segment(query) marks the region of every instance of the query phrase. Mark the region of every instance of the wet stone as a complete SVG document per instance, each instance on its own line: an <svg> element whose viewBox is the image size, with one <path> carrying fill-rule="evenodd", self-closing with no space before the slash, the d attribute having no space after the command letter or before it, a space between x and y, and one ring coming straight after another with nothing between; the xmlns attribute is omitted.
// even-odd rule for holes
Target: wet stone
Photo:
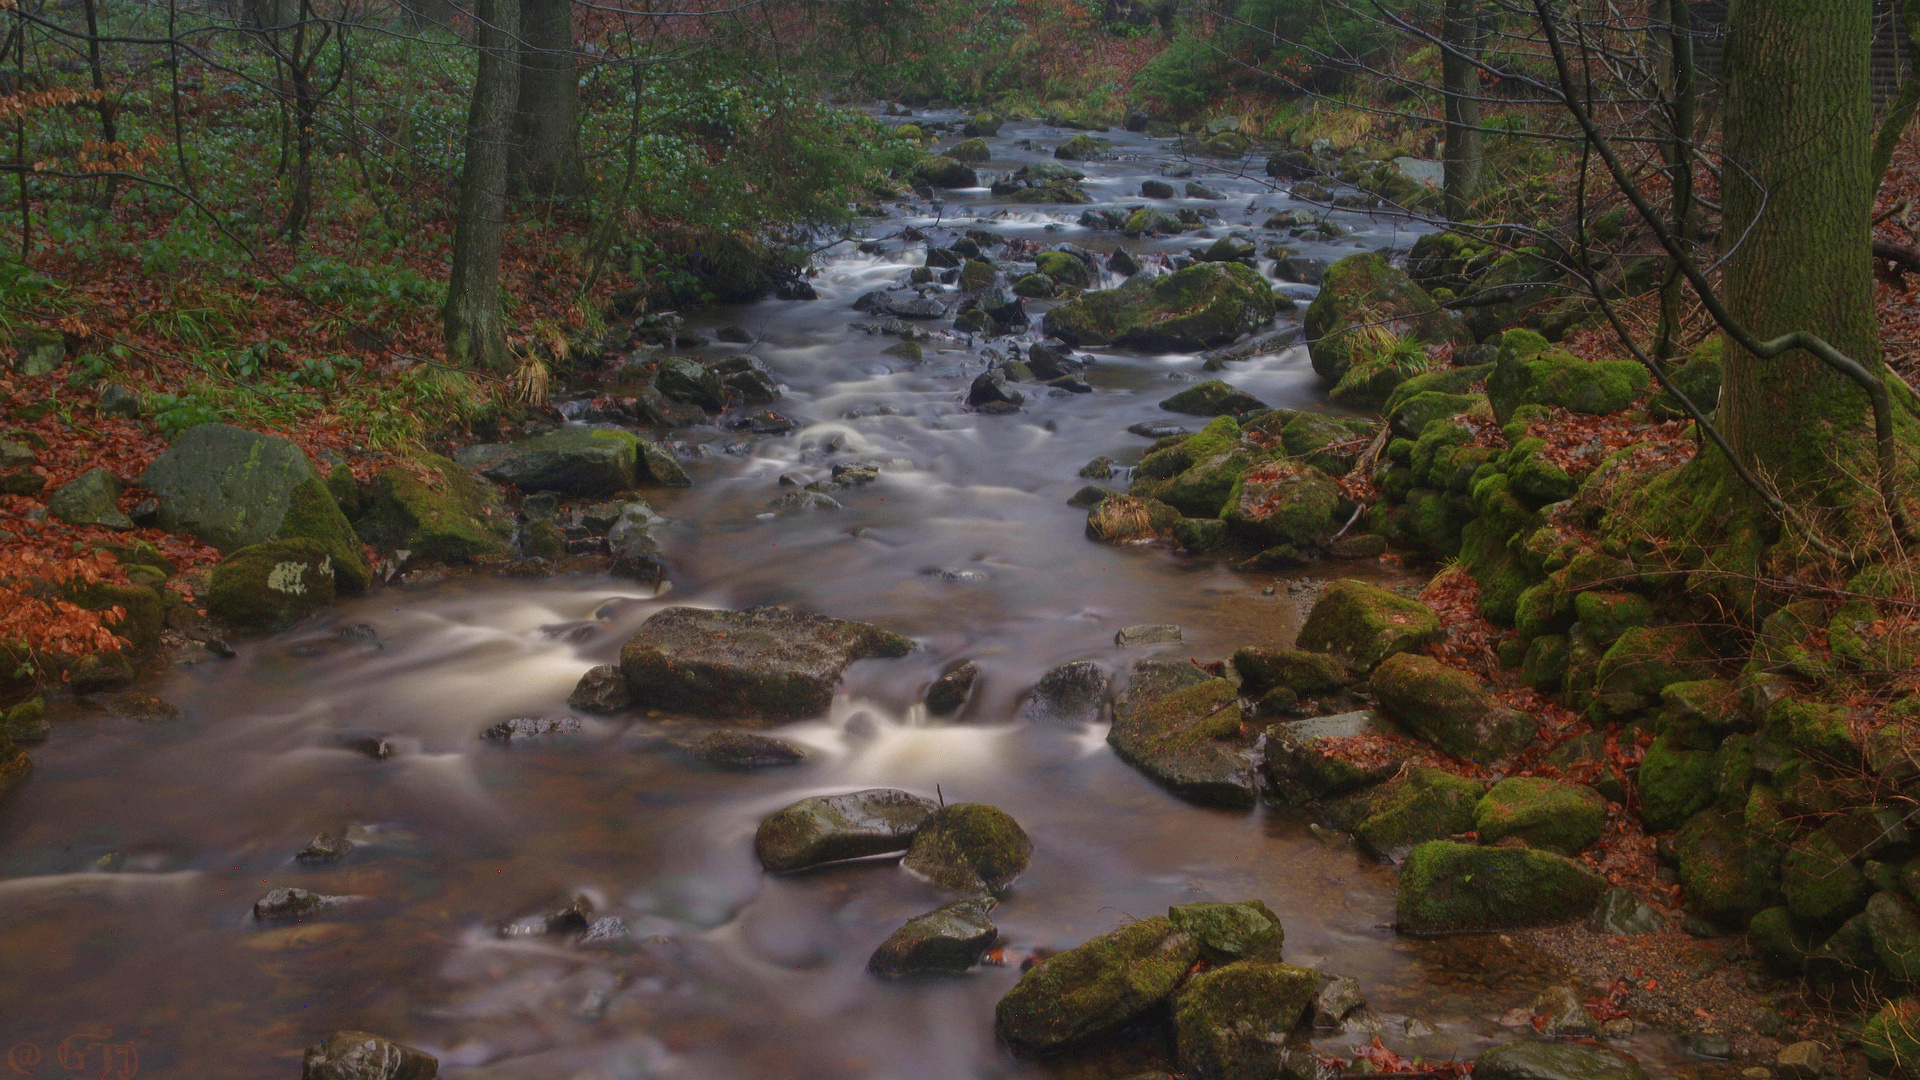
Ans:
<svg viewBox="0 0 1920 1080"><path fill-rule="evenodd" d="M163 699L151 694L137 691L123 691L106 696L107 709L115 716L144 723L157 723L177 719L180 715L179 709Z"/></svg>
<svg viewBox="0 0 1920 1080"><path fill-rule="evenodd" d="M632 930L625 919L614 916L607 916L594 920L588 924L575 939L574 945L582 950L624 952L632 949L634 942Z"/></svg>
<svg viewBox="0 0 1920 1080"><path fill-rule="evenodd" d="M1535 1018L1535 1029L1549 1037L1571 1037L1596 1038L1601 1034L1600 1023L1585 1006L1576 992L1568 986L1551 986L1535 997L1528 1009Z"/></svg>
<svg viewBox="0 0 1920 1080"><path fill-rule="evenodd" d="M922 822L901 865L945 888L1004 893L1027 867L1033 850L1032 841L1011 816L994 807L975 803L960 803L941 807Z"/></svg>
<svg viewBox="0 0 1920 1080"><path fill-rule="evenodd" d="M1666 918L1641 900L1637 894L1628 889L1612 889L1603 897L1595 915L1595 921L1601 932L1614 935L1629 936L1660 932L1668 926Z"/></svg>
<svg viewBox="0 0 1920 1080"><path fill-rule="evenodd" d="M929 688L925 696L925 702L930 713L939 716L955 714L964 706L979 676L979 667L970 659L949 667Z"/></svg>
<svg viewBox="0 0 1920 1080"><path fill-rule="evenodd" d="M764 869L777 872L797 870L825 863L907 850L926 819L939 807L934 801L893 789L872 789L840 795L810 797L789 806L761 822L755 837L755 852Z"/></svg>
<svg viewBox="0 0 1920 1080"><path fill-rule="evenodd" d="M1176 989L1198 956L1198 945L1165 918L1148 918L1130 924L1035 964L996 1006L996 1027L1001 1037L1018 1049L1039 1052L1066 1045L1119 1026L1165 1000Z"/></svg>
<svg viewBox="0 0 1920 1080"><path fill-rule="evenodd" d="M1475 1060L1473 1074L1475 1080L1647 1080L1647 1075L1633 1058L1602 1047L1537 1041L1502 1044L1487 1050Z"/></svg>
<svg viewBox="0 0 1920 1080"><path fill-rule="evenodd" d="M1178 625L1168 624L1154 624L1152 625L1138 625L1123 628L1115 634L1115 645L1122 647L1137 647L1164 644L1176 644L1183 640L1182 629Z"/></svg>
<svg viewBox="0 0 1920 1080"><path fill-rule="evenodd" d="M1178 423L1163 421L1148 421L1131 425L1126 429L1129 433L1146 438L1158 440L1178 436L1189 436L1193 434L1192 430Z"/></svg>
<svg viewBox="0 0 1920 1080"><path fill-rule="evenodd" d="M259 921L297 920L339 908L348 901L349 897L326 895L299 888L277 888L268 892L253 905L253 917Z"/></svg>
<svg viewBox="0 0 1920 1080"><path fill-rule="evenodd" d="M924 974L959 974L974 966L998 937L998 929L989 917L997 901L990 897L975 897L954 902L910 920L880 945L868 961L868 970L877 975L896 977Z"/></svg>
<svg viewBox="0 0 1920 1080"><path fill-rule="evenodd" d="M1382 782L1399 772L1416 748L1389 720L1372 711L1358 711L1275 725L1269 729L1263 753L1265 770L1272 792L1289 805L1302 806ZM1294 693L1283 686L1270 693Z"/></svg>
<svg viewBox="0 0 1920 1080"><path fill-rule="evenodd" d="M565 906L555 911L541 913L513 920L498 927L497 934L503 938L522 938L564 933L579 933L587 930L594 910L593 902L585 895L577 896Z"/></svg>
<svg viewBox="0 0 1920 1080"><path fill-rule="evenodd" d="M344 1030L332 1033L324 1042L308 1047L303 1055L302 1080L433 1080L437 1075L438 1060L424 1052L363 1031Z"/></svg>
<svg viewBox="0 0 1920 1080"><path fill-rule="evenodd" d="M618 713L632 704L625 680L617 664L596 665L584 673L567 700L568 706L582 711L604 714Z"/></svg>
<svg viewBox="0 0 1920 1080"><path fill-rule="evenodd" d="M746 732L724 730L711 733L700 740L691 748L693 756L716 767L745 770L801 764L808 758L805 750L796 744L777 738Z"/></svg>
<svg viewBox="0 0 1920 1080"><path fill-rule="evenodd" d="M1682 1049L1695 1056L1709 1059L1724 1060L1732 1057L1732 1048L1728 1039L1721 1035L1710 1033L1688 1033L1680 1037L1679 1042Z"/></svg>
<svg viewBox="0 0 1920 1080"><path fill-rule="evenodd" d="M1091 723L1099 720L1106 704L1110 675L1104 667L1091 660L1082 660L1060 666L1044 674L1022 705L1020 715L1025 720L1059 723Z"/></svg>
<svg viewBox="0 0 1920 1080"><path fill-rule="evenodd" d="M1236 903L1204 901L1172 906L1168 911L1168 920L1199 944L1202 956L1215 964L1245 959L1278 960L1284 941L1284 932L1280 919L1259 899Z"/></svg>
<svg viewBox="0 0 1920 1080"><path fill-rule="evenodd" d="M1357 980L1346 976L1323 976L1323 981L1315 993L1312 1003L1312 1026L1322 1030L1339 1030L1347 1017L1368 1004Z"/></svg>
<svg viewBox="0 0 1920 1080"><path fill-rule="evenodd" d="M355 844L343 833L323 833L316 836L294 856L296 861L304 863L320 863L336 861L351 853Z"/></svg>
<svg viewBox="0 0 1920 1080"><path fill-rule="evenodd" d="M480 737L485 740L503 742L534 737L580 733L581 722L575 717L558 717L554 718L515 718L502 721L487 728L481 732Z"/></svg>

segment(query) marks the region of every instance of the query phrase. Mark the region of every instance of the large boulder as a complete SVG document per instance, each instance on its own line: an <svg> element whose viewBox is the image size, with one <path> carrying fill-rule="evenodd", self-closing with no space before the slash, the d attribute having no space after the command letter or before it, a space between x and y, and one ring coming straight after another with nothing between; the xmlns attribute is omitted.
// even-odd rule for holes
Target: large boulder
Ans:
<svg viewBox="0 0 1920 1080"><path fill-rule="evenodd" d="M1401 653L1387 658L1374 669L1370 686L1382 708L1451 756L1484 764L1509 755L1534 742L1537 724L1529 715L1501 704L1473 676L1424 655Z"/></svg>
<svg viewBox="0 0 1920 1080"><path fill-rule="evenodd" d="M1398 885L1396 912L1397 929L1404 934L1419 937L1500 931L1567 922L1587 917L1607 887L1606 879L1571 859L1534 849L1512 846L1487 847L1438 839L1414 848L1404 863Z"/></svg>
<svg viewBox="0 0 1920 1080"><path fill-rule="evenodd" d="M1225 344L1272 319L1276 310L1271 288L1256 271L1236 263L1202 263L1154 279L1136 275L1119 288L1086 293L1047 312L1043 323L1047 332L1077 346L1116 344L1150 350L1192 352Z"/></svg>
<svg viewBox="0 0 1920 1080"><path fill-rule="evenodd" d="M371 544L453 564L510 553L511 518L497 490L447 458L422 453L407 463L384 468L374 477L363 514L355 523L356 530Z"/></svg>
<svg viewBox="0 0 1920 1080"><path fill-rule="evenodd" d="M1030 968L996 1007L996 1027L1001 1037L1016 1048L1029 1051L1044 1051L1067 1045L1121 1025L1165 1000L1183 980L1198 957L1198 944L1166 918L1154 917L1138 921L1043 960Z"/></svg>
<svg viewBox="0 0 1920 1080"><path fill-rule="evenodd" d="M1425 645L1442 641L1445 635L1437 615L1427 606L1371 584L1351 579L1341 579L1328 584L1309 612L1296 641L1299 648L1329 654L1358 671L1369 673L1390 655L1418 650Z"/></svg>
<svg viewBox="0 0 1920 1080"><path fill-rule="evenodd" d="M1282 686L1298 695L1318 694L1340 689L1351 681L1342 665L1329 655L1297 648L1260 646L1245 646L1234 653L1230 660L1243 682L1243 688L1252 695Z"/></svg>
<svg viewBox="0 0 1920 1080"><path fill-rule="evenodd" d="M1161 409L1186 415L1205 416L1241 415L1266 409L1265 403L1221 380L1215 379L1201 382L1182 390L1160 403Z"/></svg>
<svg viewBox="0 0 1920 1080"><path fill-rule="evenodd" d="M1414 281L1378 253L1362 253L1341 258L1326 270L1319 292L1303 317L1303 329L1314 369L1329 386L1341 382L1368 337L1358 332L1361 326L1386 331L1397 337L1432 344L1451 340L1456 333L1453 321Z"/></svg>
<svg viewBox="0 0 1920 1080"><path fill-rule="evenodd" d="M1504 425L1520 406L1529 404L1565 408L1574 413L1601 415L1625 410L1648 388L1651 378L1645 366L1632 360L1588 361L1563 353L1548 351L1545 339L1527 330L1511 330L1503 336L1497 363L1487 382L1487 392L1496 420Z"/></svg>
<svg viewBox="0 0 1920 1080"><path fill-rule="evenodd" d="M1120 757L1180 797L1199 803L1238 809L1252 808L1257 798L1257 785L1249 753L1236 741L1241 734L1241 712L1236 684L1226 679L1212 679L1199 684L1144 698L1132 696L1123 708L1118 702L1108 740Z"/></svg>
<svg viewBox="0 0 1920 1080"><path fill-rule="evenodd" d="M1111 678L1107 669L1095 661L1081 660L1061 665L1044 674L1020 705L1021 719L1066 724L1097 722L1101 718L1106 705Z"/></svg>
<svg viewBox="0 0 1920 1080"><path fill-rule="evenodd" d="M1679 875L1691 908L1707 919L1729 926L1745 923L1765 905L1770 884L1749 871L1753 862L1744 815L1719 810L1697 814L1681 828L1672 845Z"/></svg>
<svg viewBox="0 0 1920 1080"><path fill-rule="evenodd" d="M1205 971L1190 978L1174 998L1174 1017L1179 1064L1186 1073L1201 1080L1258 1080L1279 1075L1287 1056L1286 1039L1307 1012L1320 981L1319 972L1274 962L1242 961Z"/></svg>
<svg viewBox="0 0 1920 1080"><path fill-rule="evenodd" d="M1335 516L1343 496L1337 484L1322 472L1289 459L1275 458L1248 469L1237 478L1219 515L1238 535L1264 548L1285 547L1301 553L1324 542L1338 527Z"/></svg>
<svg viewBox="0 0 1920 1080"><path fill-rule="evenodd" d="M812 797L798 801L762 821L755 835L755 852L762 866L771 872L793 871L825 863L906 850L926 820L940 807L933 801L895 789L871 789L841 795Z"/></svg>
<svg viewBox="0 0 1920 1080"><path fill-rule="evenodd" d="M951 189L968 188L979 186L978 176L972 168L946 155L930 155L923 158L913 166L912 173L915 178L932 187Z"/></svg>
<svg viewBox="0 0 1920 1080"><path fill-rule="evenodd" d="M1477 1080L1647 1080L1647 1075L1634 1058L1602 1046L1530 1040L1505 1044L1488 1049L1475 1060L1472 1075Z"/></svg>
<svg viewBox="0 0 1920 1080"><path fill-rule="evenodd" d="M909 920L885 940L870 957L867 970L880 976L897 977L925 974L959 974L974 966L999 935L990 915L996 903L993 898L982 896L956 901Z"/></svg>
<svg viewBox="0 0 1920 1080"><path fill-rule="evenodd" d="M568 426L519 443L472 446L457 452L455 460L496 482L513 485L526 493L547 491L574 496L606 496L641 485L643 474L639 450L640 438L619 429Z"/></svg>
<svg viewBox="0 0 1920 1080"><path fill-rule="evenodd" d="M660 610L643 623L622 649L621 666L634 706L730 719L794 719L822 714L829 708L837 682L847 665L859 659L902 656L912 649L910 640L876 626L778 607L760 607L739 611L676 607Z"/></svg>
<svg viewBox="0 0 1920 1080"><path fill-rule="evenodd" d="M143 471L139 483L159 498L158 528L191 534L227 553L272 539L305 539L322 546L329 555L336 580L343 591L357 591L369 584L372 577L357 535L305 453L286 439L216 423L187 429Z"/></svg>
<svg viewBox="0 0 1920 1080"><path fill-rule="evenodd" d="M994 807L975 803L958 803L941 807L922 822L903 861L903 866L945 888L1004 893L1028 865L1034 844L1011 816Z"/></svg>
<svg viewBox="0 0 1920 1080"><path fill-rule="evenodd" d="M214 566L206 596L208 615L226 625L244 631L265 632L284 628L332 605L336 592L335 574L329 551L310 540L271 540L239 549Z"/></svg>
<svg viewBox="0 0 1920 1080"><path fill-rule="evenodd" d="M307 1048L303 1057L302 1080L433 1080L437 1075L437 1059L424 1052L363 1031L344 1030L333 1033L322 1042Z"/></svg>
<svg viewBox="0 0 1920 1080"><path fill-rule="evenodd" d="M1516 836L1531 846L1565 855L1573 855L1600 838L1609 814L1606 799L1591 787L1548 778L1510 777L1495 784L1474 808L1474 827L1483 843L1495 843L1509 836Z"/></svg>

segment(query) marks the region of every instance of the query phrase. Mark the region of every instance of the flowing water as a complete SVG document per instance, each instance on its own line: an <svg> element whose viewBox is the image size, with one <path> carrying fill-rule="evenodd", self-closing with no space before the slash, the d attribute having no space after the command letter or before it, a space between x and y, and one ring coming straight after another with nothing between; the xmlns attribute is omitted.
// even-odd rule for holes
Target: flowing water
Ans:
<svg viewBox="0 0 1920 1080"><path fill-rule="evenodd" d="M1153 650L1116 649L1114 631L1131 623L1179 623L1187 640L1157 652L1212 659L1246 643L1288 643L1302 615L1286 580L1148 549L1091 544L1067 499L1091 457L1137 460L1148 441L1124 431L1201 372L1199 357L1094 350L1093 394L1035 393L1019 415L978 416L962 404L990 341L936 340L918 365L882 354L896 339L850 328L856 296L904 280L923 246L892 238L910 224L943 239L964 228L1109 252L1122 238L1077 227L1080 207L998 205L982 188L869 225L882 254L843 245L822 255L815 302L766 301L697 320L744 327L787 393L777 406L800 430L743 446L717 428L695 430L694 488L659 500L673 521L674 587L663 598L610 577L480 580L381 590L309 625L145 685L183 710L178 721L140 724L79 703L63 707L32 779L0 808L0 1032L18 1076L295 1077L301 1048L340 1028L368 1029L432 1051L446 1076L517 1078L953 1078L1128 1074L1152 1063L1138 1047L1091 1066L1018 1062L993 1040L992 1009L1019 969L987 966L964 978L896 984L866 974L866 957L901 921L950 899L885 860L774 878L759 871L750 842L761 817L803 796L882 785L1006 808L1035 839L1032 867L994 915L1012 952L1068 945L1185 900L1262 898L1285 920L1288 960L1356 977L1372 1002L1384 1043L1408 1054L1465 1055L1511 1033L1494 1022L1556 974L1497 937L1436 947L1391 933L1393 876L1279 808L1236 814L1184 805L1115 759L1100 730L1016 723L1018 696L1052 665L1091 656L1118 669ZM476 735L505 717L560 715L573 682L667 602L723 606L775 603L884 624L922 644L911 658L855 664L831 716L779 729L813 755L800 767L747 774L716 771L684 757L663 737L685 732L660 718L586 719L584 734L501 746ZM1229 198L1160 202L1220 212L1208 234L1125 244L1137 254L1189 249L1237 227L1266 245L1260 221L1292 204L1263 178L1200 162L1196 176ZM579 892L635 928L629 951L582 950L565 937L501 938L502 920L553 908ZM1140 206L1139 185L1175 159L1167 142L1112 132L1115 160L1085 164L1096 206ZM1302 348L1228 365L1223 377L1276 406L1326 407ZM885 462L881 481L841 495L846 509L796 517L769 514L783 472L811 480L856 459ZM984 679L960 721L929 723L914 702L945 663L975 658ZM1411 243L1407 221L1338 212L1343 239L1293 245L1320 259ZM359 898L337 914L290 925L256 924L250 904L281 885ZM1036 160L1073 133L1013 122L991 141L997 170ZM343 861L310 867L291 858L313 835L345 828L359 841ZM379 760L355 747L367 735L387 739L393 755ZM1365 1034L1321 1038L1342 1056Z"/></svg>

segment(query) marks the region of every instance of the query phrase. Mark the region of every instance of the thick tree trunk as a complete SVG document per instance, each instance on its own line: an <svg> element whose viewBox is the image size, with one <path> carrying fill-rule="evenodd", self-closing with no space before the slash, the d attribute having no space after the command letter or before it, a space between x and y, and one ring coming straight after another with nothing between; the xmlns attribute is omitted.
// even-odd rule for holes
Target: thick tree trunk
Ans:
<svg viewBox="0 0 1920 1080"><path fill-rule="evenodd" d="M1444 0L1442 75L1446 122L1443 151L1445 212L1455 220L1464 220L1479 193L1484 156L1480 126L1479 80L1476 62L1480 45L1478 0Z"/></svg>
<svg viewBox="0 0 1920 1080"><path fill-rule="evenodd" d="M1667 168L1671 203L1670 226L1676 235L1690 240L1695 234L1694 223L1692 146L1697 124L1697 100L1690 0L1654 0L1655 34L1664 59L1663 81L1668 104L1668 138L1663 147ZM1660 292L1660 310L1654 350L1655 358L1663 362L1674 358L1686 284L1676 262L1668 260Z"/></svg>
<svg viewBox="0 0 1920 1080"><path fill-rule="evenodd" d="M442 315L448 354L458 362L502 371L510 365L500 304L499 267L507 204L508 140L518 86L515 68L519 23L519 0L475 0L473 11L479 60L468 120L447 300Z"/></svg>
<svg viewBox="0 0 1920 1080"><path fill-rule="evenodd" d="M543 198L578 194L585 188L578 139L578 75L572 54L572 0L519 0L523 49L520 57L518 97L513 126L512 186L515 191Z"/></svg>
<svg viewBox="0 0 1920 1080"><path fill-rule="evenodd" d="M1876 374L1881 368L1872 279L1870 221L1872 200L1869 56L1872 6L1860 0L1733 0L1728 20L1725 131L1724 242L1731 245L1722 291L1729 312L1761 341L1793 330L1815 333ZM1847 475L1872 483L1871 410L1864 390L1802 351L1764 361L1728 342L1718 420L1735 453L1789 503L1806 508L1858 506L1858 512L1871 515L1878 500ZM1849 534L1872 526L1850 514L1832 527Z"/></svg>

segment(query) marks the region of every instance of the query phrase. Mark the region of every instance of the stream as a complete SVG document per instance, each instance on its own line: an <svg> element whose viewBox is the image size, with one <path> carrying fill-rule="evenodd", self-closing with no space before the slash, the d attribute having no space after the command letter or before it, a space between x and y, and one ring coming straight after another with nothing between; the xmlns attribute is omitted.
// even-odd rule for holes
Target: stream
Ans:
<svg viewBox="0 0 1920 1080"><path fill-rule="evenodd" d="M1334 211L1346 234L1333 241L1289 240L1259 223L1294 204L1264 177L1194 158L1195 177L1227 198L1141 200L1139 185L1179 159L1169 141L1111 131L1112 159L1081 163L1094 207L1212 208L1220 219L1199 235L1134 240L1077 226L1083 207L998 203L981 187L865 223L873 254L843 243L818 257L817 301L769 301L688 317L691 328L744 327L758 356L786 390L774 408L799 423L794 434L751 441L715 426L691 430L693 488L652 500L672 522L673 587L662 597L614 577L467 578L378 590L302 627L142 684L182 710L179 720L144 724L77 701L59 705L32 778L0 807L0 989L15 1075L295 1077L302 1049L341 1027L371 1031L433 1052L444 1076L500 1079L1125 1077L1155 1065L1145 1046L1063 1064L1018 1061L994 1040L993 1009L1029 949L1066 947L1177 902L1263 898L1285 921L1287 961L1358 978L1384 1044L1407 1056L1465 1056L1517 1034L1497 1019L1565 973L1501 937L1414 943L1392 933L1394 875L1280 807L1237 814L1183 804L1116 759L1096 728L1018 722L1018 699L1050 667L1089 657L1120 671L1144 655L1220 658L1243 644L1289 644L1304 613L1300 579L1385 575L1374 563L1317 566L1301 574L1245 573L1163 549L1102 547L1084 537L1085 512L1067 505L1090 458L1137 461L1151 441L1125 431L1141 421L1201 424L1157 404L1202 374L1200 357L1092 349L1086 395L1027 385L1023 412L982 416L963 405L992 341L935 337L918 364L882 352L898 339L853 328L857 296L904 281L924 247L898 238L911 225L946 243L963 230L1140 255L1200 248L1233 228L1321 259L1410 244L1420 229L1392 216ZM667 738L705 729L657 717L583 718L582 734L495 744L478 732L512 716L558 716L582 671L609 661L647 615L665 606L781 604L880 624L920 643L909 658L854 664L830 716L777 729L812 754L806 765L747 773L718 771L685 756ZM883 859L779 877L762 873L751 851L756 823L799 797L879 786L999 806L1036 842L1031 867L993 915L1016 962L949 979L891 982L867 974L866 958L903 921L952 898ZM584 895L634 928L630 949L584 949L565 936L501 937L498 926ZM1326 408L1303 347L1228 364L1220 376L1276 407ZM769 512L783 474L815 480L848 461L881 461L880 481L837 495L845 509L792 516ZM336 914L291 924L255 923L252 902L283 885L359 898ZM915 702L944 665L971 657L984 674L959 718L932 722ZM1047 157L1072 131L1012 121L991 142L995 172ZM345 829L358 843L344 860L310 867L292 856L317 834ZM1181 645L1120 649L1115 631L1142 622L1181 625ZM1625 1043L1649 1065L1678 1061L1651 1032ZM1349 1056L1372 1032L1319 1033L1321 1052ZM366 738L386 739L391 757L363 753Z"/></svg>

